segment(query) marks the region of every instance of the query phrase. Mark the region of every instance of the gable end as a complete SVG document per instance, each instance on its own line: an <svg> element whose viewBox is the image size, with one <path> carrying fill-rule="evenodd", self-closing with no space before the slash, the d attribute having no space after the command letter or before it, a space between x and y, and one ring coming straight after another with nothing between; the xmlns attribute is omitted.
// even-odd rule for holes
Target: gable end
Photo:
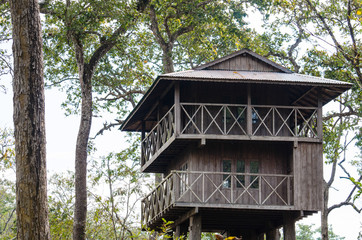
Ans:
<svg viewBox="0 0 362 240"><path fill-rule="evenodd" d="M195 70L215 70L238 71L246 71L267 72L275 72L292 73L292 71L274 62L247 49L243 49L227 56L213 61L195 68Z"/></svg>

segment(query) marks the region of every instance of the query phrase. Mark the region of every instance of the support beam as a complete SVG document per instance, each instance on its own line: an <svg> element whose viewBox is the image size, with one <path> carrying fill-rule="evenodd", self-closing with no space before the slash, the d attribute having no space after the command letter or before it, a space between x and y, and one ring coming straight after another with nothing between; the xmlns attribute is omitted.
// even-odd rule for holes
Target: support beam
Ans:
<svg viewBox="0 0 362 240"><path fill-rule="evenodd" d="M284 240L296 240L295 225L295 220L296 222L295 216L291 213L285 213L283 217L284 219L283 218L284 223L283 224L283 228Z"/></svg>
<svg viewBox="0 0 362 240"><path fill-rule="evenodd" d="M177 81L174 86L174 96L175 114L175 128L176 136L179 136L181 131L181 115L180 98L180 83Z"/></svg>
<svg viewBox="0 0 362 240"><path fill-rule="evenodd" d="M299 101L301 100L310 94L312 94L312 93L315 89L317 87L313 87L311 88L296 100L290 105L295 106L297 106Z"/></svg>
<svg viewBox="0 0 362 240"><path fill-rule="evenodd" d="M318 101L317 118L317 134L321 142L323 138L323 131L322 114L322 110L323 104L321 100L321 96L320 96L321 91L319 88L318 93L319 91L318 97Z"/></svg>
<svg viewBox="0 0 362 240"><path fill-rule="evenodd" d="M181 239L181 237L185 237L182 239L186 239L188 228L188 223L184 223L184 224L177 225L174 233L174 239Z"/></svg>
<svg viewBox="0 0 362 240"><path fill-rule="evenodd" d="M252 115L251 98L251 86L249 83L247 86L247 114L246 118L247 126L247 135L251 136L252 134Z"/></svg>
<svg viewBox="0 0 362 240"><path fill-rule="evenodd" d="M189 234L189 240L201 240L201 232L202 224L201 226L202 221L200 213L195 215L190 217Z"/></svg>
<svg viewBox="0 0 362 240"><path fill-rule="evenodd" d="M176 220L174 222L172 225L172 227L175 226L176 226L176 227L180 225L188 219L193 216L197 214L198 214L199 210L199 208L197 207L195 208L194 208L189 211L188 212L181 216Z"/></svg>
<svg viewBox="0 0 362 240"><path fill-rule="evenodd" d="M177 225L176 228L174 235L174 239L179 239L181 236L181 226L179 225Z"/></svg>
<svg viewBox="0 0 362 240"><path fill-rule="evenodd" d="M145 121L142 121L141 132L141 143L145 138L145 125L146 125ZM143 166L145 164L144 153L143 149L141 149L141 166ZM143 148L143 144L141 144L141 148Z"/></svg>

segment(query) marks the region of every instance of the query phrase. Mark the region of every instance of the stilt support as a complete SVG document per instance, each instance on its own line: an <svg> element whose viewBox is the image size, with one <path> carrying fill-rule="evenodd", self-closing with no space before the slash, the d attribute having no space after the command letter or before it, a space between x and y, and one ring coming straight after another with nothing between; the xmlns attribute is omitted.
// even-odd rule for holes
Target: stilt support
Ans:
<svg viewBox="0 0 362 240"><path fill-rule="evenodd" d="M189 239L192 240L201 240L201 215L199 214L197 214L190 217L189 232Z"/></svg>
<svg viewBox="0 0 362 240"><path fill-rule="evenodd" d="M283 228L284 240L296 240L295 226L295 222L296 220L294 215L290 213L285 213L284 218Z"/></svg>

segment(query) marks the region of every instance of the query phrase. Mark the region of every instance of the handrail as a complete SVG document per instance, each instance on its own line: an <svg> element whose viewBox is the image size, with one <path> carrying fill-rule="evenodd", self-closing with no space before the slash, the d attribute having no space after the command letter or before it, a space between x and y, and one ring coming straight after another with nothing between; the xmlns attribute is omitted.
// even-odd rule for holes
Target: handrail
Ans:
<svg viewBox="0 0 362 240"><path fill-rule="evenodd" d="M269 137L269 139L289 140L320 141L322 132L318 132L322 120L318 118L318 107L313 107L274 105L257 105L209 103L198 103L182 102L180 105L180 121L176 121L175 116L175 105L173 105L144 138L141 143L142 147L142 165L152 159L154 155L159 153L164 150L169 140L176 138L176 124L180 124L180 136L183 137L211 136L216 137L231 138L235 139L241 136L258 139L262 137ZM252 127L248 133L248 125ZM251 117L246 112L251 111Z"/></svg>
<svg viewBox="0 0 362 240"><path fill-rule="evenodd" d="M252 121L252 129L251 136L293 137L315 138L319 138L317 130L317 124L321 124L317 117L318 116L317 107L290 106L278 105L250 105L251 115L251 119L247 119L246 109L250 106L243 104L231 104L197 103L180 103L184 123L181 127L181 133L188 135L206 135L210 134L215 135L248 135L246 132L247 122Z"/></svg>
<svg viewBox="0 0 362 240"><path fill-rule="evenodd" d="M157 123L149 132L150 133L146 134L145 139L142 140L142 142L145 141L146 138L149 137L154 130L157 129L157 128L161 123L168 115L172 110L173 112L174 106L174 104L165 114Z"/></svg>
<svg viewBox="0 0 362 240"><path fill-rule="evenodd" d="M175 126L174 111L175 107L173 105L144 138L141 142L142 160L142 165L151 159L153 155L157 153L161 147L165 145L175 134Z"/></svg>
<svg viewBox="0 0 362 240"><path fill-rule="evenodd" d="M142 221L145 224L161 216L168 209L176 204L188 204L188 206L192 206L196 204L220 206L221 203L226 207L236 205L240 207L245 206L266 206L268 207L293 206L293 175L283 174L249 173L223 172L184 171L183 171L172 171L169 175L148 194L142 199Z"/></svg>

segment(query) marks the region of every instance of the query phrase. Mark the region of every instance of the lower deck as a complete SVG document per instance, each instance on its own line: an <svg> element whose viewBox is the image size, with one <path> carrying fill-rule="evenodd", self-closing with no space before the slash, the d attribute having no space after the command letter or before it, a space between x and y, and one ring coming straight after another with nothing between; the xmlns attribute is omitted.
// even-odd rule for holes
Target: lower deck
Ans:
<svg viewBox="0 0 362 240"><path fill-rule="evenodd" d="M221 230L228 226L233 226L233 228L242 229L247 223L252 225L257 230L269 222L277 225L281 224L283 220L283 213L290 212L302 212L294 205L294 191L293 176L284 174L259 174L225 172L172 171L155 189L142 200L142 225L148 228L156 229L163 225L163 220L177 222L181 222L192 214L192 212L195 208L203 217L203 231L210 231ZM306 211L307 215L314 211ZM217 228L223 224L222 228Z"/></svg>
<svg viewBox="0 0 362 240"><path fill-rule="evenodd" d="M282 227L285 219L286 214L291 215L294 220L298 220L313 214L317 212L313 211L306 211L276 210L260 207L256 209L221 207L217 208L213 207L189 207L179 206L179 204L174 204L163 213L162 218L157 218L149 223L147 227L157 231L164 224L164 220L168 222L172 222L171 227L173 230L177 226L181 226L181 232L187 232L189 227L189 218L195 215L201 216L201 232L217 232L221 233L226 232L233 236L240 236L247 232L253 232L257 234L262 234L274 229Z"/></svg>

